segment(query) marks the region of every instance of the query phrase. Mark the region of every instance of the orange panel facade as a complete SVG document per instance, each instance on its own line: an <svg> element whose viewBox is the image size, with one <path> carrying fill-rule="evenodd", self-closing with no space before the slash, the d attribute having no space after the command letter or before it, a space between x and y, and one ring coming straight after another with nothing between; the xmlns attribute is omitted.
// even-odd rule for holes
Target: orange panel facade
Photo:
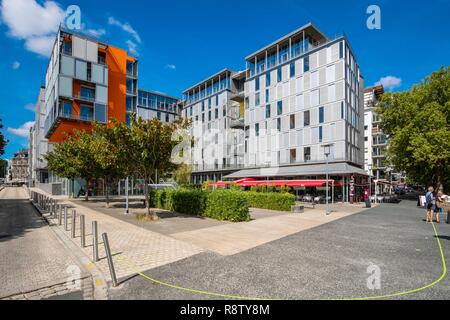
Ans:
<svg viewBox="0 0 450 320"><path fill-rule="evenodd" d="M122 122L126 122L126 95L127 61L136 61L132 58L127 56L127 51L110 46L105 49L99 49L99 52L102 52L106 53L106 61L108 68L108 101L107 110L108 120L116 119ZM68 134L72 134L75 129L88 131L92 130L92 124L87 122L86 123L82 122L64 119L60 119L60 123L48 140L53 143L63 141ZM76 101L72 101L72 113L75 117L80 115L80 103ZM81 83L74 78L73 85L73 94L77 97L80 93Z"/></svg>

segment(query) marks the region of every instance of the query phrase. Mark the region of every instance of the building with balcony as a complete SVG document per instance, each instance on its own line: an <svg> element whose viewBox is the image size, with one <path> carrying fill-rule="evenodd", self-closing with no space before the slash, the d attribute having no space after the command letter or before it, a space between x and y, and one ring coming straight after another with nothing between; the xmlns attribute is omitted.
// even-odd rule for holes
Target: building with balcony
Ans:
<svg viewBox="0 0 450 320"><path fill-rule="evenodd" d="M75 195L85 182L77 181L73 184L66 179L62 179L47 170L44 155L52 150L53 144L62 141L76 130L91 131L93 121L101 124L110 125L110 120L115 119L119 121L129 123L131 113L137 111L138 91L138 61L124 50L89 37L60 28L57 34L45 77L45 85L41 87L39 100L36 106L36 123L30 133L30 150L31 154L30 175L31 181L49 193L69 195L74 191Z"/></svg>
<svg viewBox="0 0 450 320"><path fill-rule="evenodd" d="M384 134L380 126L380 119L378 114L376 113L375 108L384 92L384 88L381 84L373 87L367 88L364 93L364 130L365 148L364 146L365 154L365 171L378 179L382 179L386 178L386 171L388 167L386 164L386 152L388 144L388 138L386 134Z"/></svg>
<svg viewBox="0 0 450 320"><path fill-rule="evenodd" d="M160 93L154 91L139 89L138 92L138 99L136 108L135 112L137 116L143 119L152 119L156 118L165 123L170 123L174 121L180 117L182 109L182 101L178 98L173 97ZM127 102L127 110L129 110L129 106Z"/></svg>
<svg viewBox="0 0 450 320"><path fill-rule="evenodd" d="M245 72L236 72L229 69L224 69L187 89L183 92L184 96L184 105L182 116L192 120L191 134L194 141L194 146L192 150L193 178L193 183L200 183L207 180L219 181L226 175L244 167L244 92Z"/></svg>
<svg viewBox="0 0 450 320"><path fill-rule="evenodd" d="M134 106L137 102L137 60L127 55L126 51L92 39L60 29L57 36L46 74L45 105L46 116L45 125L45 137L52 143L62 141L66 135L77 129L82 130L90 130L92 121L107 124L111 118L125 122L128 115L126 106L128 102Z"/></svg>
<svg viewBox="0 0 450 320"><path fill-rule="evenodd" d="M226 179L253 178L272 179L321 178L325 177L325 162L324 145L330 146L330 175L342 185L342 197L349 197L349 182L358 176L362 179L365 175L363 168L364 164L363 99L363 77L354 53L347 39L344 35L331 39L327 37L312 24L308 24L245 57L248 69L244 84L244 164L246 169L228 175Z"/></svg>
<svg viewBox="0 0 450 320"><path fill-rule="evenodd" d="M44 157L48 151L49 143L45 136L45 119L46 115L45 108L45 87L41 87L40 90L38 99L35 106L35 125L30 129L29 146L29 169L30 177L29 175L30 185L37 185L48 183L48 174L47 163Z"/></svg>

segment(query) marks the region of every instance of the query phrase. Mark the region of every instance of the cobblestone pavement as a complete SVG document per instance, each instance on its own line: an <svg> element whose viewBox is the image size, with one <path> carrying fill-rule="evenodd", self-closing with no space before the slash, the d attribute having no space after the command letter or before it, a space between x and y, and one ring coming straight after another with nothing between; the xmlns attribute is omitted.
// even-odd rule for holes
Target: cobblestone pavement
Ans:
<svg viewBox="0 0 450 320"><path fill-rule="evenodd" d="M86 223L86 243L87 247L83 249L84 253L91 258L93 249L92 221L98 221L99 251L99 256L100 260L96 264L108 281L111 280L103 243L101 239L103 233L107 233L113 257L115 269L119 282L135 275L135 272L128 267L123 261L118 258L119 254L141 270L146 270L172 263L192 256L204 252L201 248L169 237L164 235L141 228L80 205L75 202L60 199L59 203L70 207L69 214L71 215L74 209L76 212L76 236L72 241L78 245L81 245L79 216L84 214ZM55 227L58 223L57 219L49 219ZM71 230L71 217L68 220L68 229ZM43 193L40 189L32 189L32 191ZM64 226L56 226L60 229L63 230ZM65 231L69 237L71 232Z"/></svg>
<svg viewBox="0 0 450 320"><path fill-rule="evenodd" d="M52 231L38 215L33 207L29 202L25 190L21 188L7 188L0 192L0 299L6 298L17 299L42 299L57 295L62 295L81 290L75 286L70 289L65 285L69 275L67 271L69 267L80 268L80 274L74 278L80 281L82 288L89 286L89 280L84 281L80 279L88 279L88 275L82 271L77 261L65 249Z"/></svg>

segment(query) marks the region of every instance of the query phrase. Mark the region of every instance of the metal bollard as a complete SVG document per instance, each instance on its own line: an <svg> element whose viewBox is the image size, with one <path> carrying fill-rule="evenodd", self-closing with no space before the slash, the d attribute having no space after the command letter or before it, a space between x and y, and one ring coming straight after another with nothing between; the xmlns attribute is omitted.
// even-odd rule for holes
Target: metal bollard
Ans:
<svg viewBox="0 0 450 320"><path fill-rule="evenodd" d="M72 218L71 233L71 237L74 238L75 238L76 234L76 211L74 210L72 210Z"/></svg>
<svg viewBox="0 0 450 320"><path fill-rule="evenodd" d="M63 211L64 209L62 204L61 203L59 210L60 208L58 216L58 225L60 226L62 225L62 221Z"/></svg>
<svg viewBox="0 0 450 320"><path fill-rule="evenodd" d="M80 215L80 226L81 244L81 248L85 248L85 217L84 215Z"/></svg>
<svg viewBox="0 0 450 320"><path fill-rule="evenodd" d="M102 236L104 244L106 255L110 272L112 281L113 287L117 287L118 283L117 284L117 279L113 263L111 252L109 244L108 237L106 233L103 233Z"/></svg>
<svg viewBox="0 0 450 320"><path fill-rule="evenodd" d="M66 206L64 209L64 230L67 231L68 231L68 209Z"/></svg>
<svg viewBox="0 0 450 320"><path fill-rule="evenodd" d="M93 245L93 258L94 262L95 262L99 261L98 250L98 226L97 221L93 221L92 224Z"/></svg>

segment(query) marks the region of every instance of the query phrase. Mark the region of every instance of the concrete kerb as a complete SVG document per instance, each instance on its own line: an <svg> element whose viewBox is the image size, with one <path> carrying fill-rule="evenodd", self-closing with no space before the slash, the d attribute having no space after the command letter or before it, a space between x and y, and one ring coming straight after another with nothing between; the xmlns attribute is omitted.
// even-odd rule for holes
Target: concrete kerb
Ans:
<svg viewBox="0 0 450 320"><path fill-rule="evenodd" d="M55 225L53 225L51 220L46 216L46 212L30 199L31 203L45 220L49 224L50 228L54 233L61 244L65 249L75 256L83 269L84 273L89 274L93 289L92 294L89 289L83 291L85 300L89 300L93 299L98 300L108 300L108 283L105 277L101 271L69 237L68 235Z"/></svg>

